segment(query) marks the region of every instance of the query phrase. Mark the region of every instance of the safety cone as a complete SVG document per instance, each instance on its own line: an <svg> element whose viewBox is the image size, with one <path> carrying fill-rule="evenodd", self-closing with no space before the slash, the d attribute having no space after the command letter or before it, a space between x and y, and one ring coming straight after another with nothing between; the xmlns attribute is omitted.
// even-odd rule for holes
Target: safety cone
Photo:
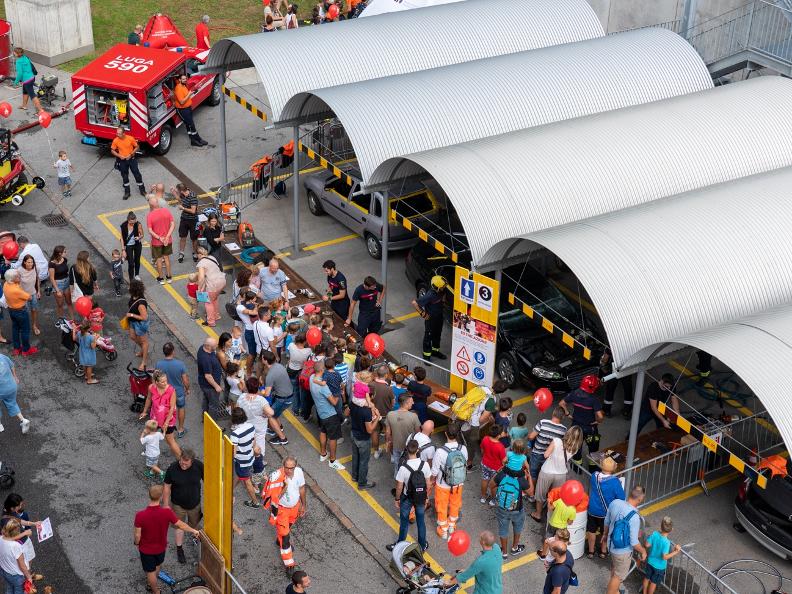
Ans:
<svg viewBox="0 0 792 594"><path fill-rule="evenodd" d="M758 453L756 448L752 448L748 459L749 466L756 467L759 462L759 458Z"/></svg>

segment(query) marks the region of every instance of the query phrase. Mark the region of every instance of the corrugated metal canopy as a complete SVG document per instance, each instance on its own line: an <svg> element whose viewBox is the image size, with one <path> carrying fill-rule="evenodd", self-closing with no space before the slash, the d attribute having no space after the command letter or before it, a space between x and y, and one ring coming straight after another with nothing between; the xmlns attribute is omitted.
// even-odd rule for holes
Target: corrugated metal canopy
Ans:
<svg viewBox="0 0 792 594"><path fill-rule="evenodd" d="M701 58L683 38L668 30L647 28L622 34L486 59L434 69L323 89L296 95L282 108L281 119L289 120L333 112L342 123L355 149L363 181L367 181L377 166L389 158L451 145L558 121L649 102L711 88L712 80Z"/></svg>
<svg viewBox="0 0 792 594"><path fill-rule="evenodd" d="M254 34L223 39L212 46L205 68L213 73L254 66L265 88L275 120L279 122L284 104L296 94L322 88L412 72L490 57L604 36L604 31L595 13L585 0L469 0L460 2L380 15L364 19L354 19L282 32ZM359 114L377 106L360 105Z"/></svg>
<svg viewBox="0 0 792 594"><path fill-rule="evenodd" d="M789 189L792 185L792 167L748 177L530 234L525 239L550 250L567 264L591 297L607 335L616 366L620 368L635 353L649 345L665 342L784 304L792 303L792 244L788 237L792 211Z"/></svg>
<svg viewBox="0 0 792 594"><path fill-rule="evenodd" d="M789 382L784 372L792 368L792 305L787 305L700 331L692 334L676 337L672 342L692 346L711 354L725 364L741 378L758 397L769 413L788 447L792 444L792 417L789 413ZM639 364L651 356L652 352L662 345L650 345L628 359L627 365Z"/></svg>
<svg viewBox="0 0 792 594"><path fill-rule="evenodd" d="M519 237L529 233L725 181L792 165L792 118L788 117L788 106L792 101L792 80L779 77L762 77L662 101L561 122L392 159L380 165L369 180L372 186L422 172L434 178L452 202L466 232L474 262L480 268L496 267Z"/></svg>

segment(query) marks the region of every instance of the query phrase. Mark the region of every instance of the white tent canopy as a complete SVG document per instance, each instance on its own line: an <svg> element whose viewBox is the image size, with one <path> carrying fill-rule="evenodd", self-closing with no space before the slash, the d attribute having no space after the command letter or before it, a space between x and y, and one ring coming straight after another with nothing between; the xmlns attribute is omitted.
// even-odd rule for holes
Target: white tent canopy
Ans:
<svg viewBox="0 0 792 594"><path fill-rule="evenodd" d="M603 36L604 31L595 13L585 0L467 0L412 11L391 13L365 19L352 19L315 27L306 27L275 34L262 33L223 39L211 47L205 70L211 72L221 72L254 66L269 99L274 121L282 121L281 112L286 102L297 94L327 87L445 66L485 58ZM475 26L475 14L497 14L499 18L489 20L485 27ZM367 106L359 106L362 114Z"/></svg>
<svg viewBox="0 0 792 594"><path fill-rule="evenodd" d="M416 72L300 93L287 102L280 115L285 120L305 119L332 111L341 122L354 148L363 181L367 182L377 165L391 158L550 123L712 88L712 80L701 58L683 38L668 30L648 28L631 32Z"/></svg>
<svg viewBox="0 0 792 594"><path fill-rule="evenodd" d="M502 267L504 258L517 254L523 235L706 186L792 165L792 118L787 117L787 107L792 101L792 80L779 77L762 77L726 86L656 102L390 159L381 164L369 178L372 186L393 181L408 175L425 172L435 179L454 206L464 228L476 268L489 269Z"/></svg>
<svg viewBox="0 0 792 594"><path fill-rule="evenodd" d="M360 15L360 18L374 16L381 14L408 10L461 1L462 0L370 0L367 6Z"/></svg>

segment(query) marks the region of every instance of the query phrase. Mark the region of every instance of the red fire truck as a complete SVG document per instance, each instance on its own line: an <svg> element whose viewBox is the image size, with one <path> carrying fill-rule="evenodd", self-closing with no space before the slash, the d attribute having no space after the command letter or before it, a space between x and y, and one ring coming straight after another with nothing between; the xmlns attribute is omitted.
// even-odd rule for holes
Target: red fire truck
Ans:
<svg viewBox="0 0 792 594"><path fill-rule="evenodd" d="M181 74L188 74L188 88L196 92L192 104L194 108L205 101L212 106L220 102L222 93L219 76L198 74L199 65L205 63L208 51L185 46L161 48L118 44L75 74L72 78L75 128L83 135L83 143L92 145L109 144L115 136L117 126L124 126L135 139L152 147L157 154L166 154L171 147L174 130L182 124L174 106L173 89ZM151 31L151 22L145 32ZM163 17L158 15L151 19Z"/></svg>

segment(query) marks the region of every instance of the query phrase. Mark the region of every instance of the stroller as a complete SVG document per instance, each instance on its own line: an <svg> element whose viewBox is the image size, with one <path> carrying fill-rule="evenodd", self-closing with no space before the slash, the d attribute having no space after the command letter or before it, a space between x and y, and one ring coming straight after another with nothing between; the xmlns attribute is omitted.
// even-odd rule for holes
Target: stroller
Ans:
<svg viewBox="0 0 792 594"><path fill-rule="evenodd" d="M129 374L130 389L133 397L133 402L130 406L130 411L138 413L142 412L148 393L149 387L153 381L152 370L142 370L132 367L131 361L127 366L127 370Z"/></svg>
<svg viewBox="0 0 792 594"><path fill-rule="evenodd" d="M77 355L78 349L78 344L73 340L72 329L77 328L76 322L67 320L66 318L59 318L55 324L57 328L61 330L62 334L61 339L61 344L67 351L65 355L66 359L74 364L74 374L78 377L84 377L85 373L84 367L79 363L79 359ZM99 336L96 342L96 346L104 355L106 360L111 361L115 360L118 355L111 338L104 336Z"/></svg>
<svg viewBox="0 0 792 594"><path fill-rule="evenodd" d="M424 559L420 546L416 543L403 541L396 544L392 552L391 567L402 576L407 585L398 589L396 594L408 594L414 592L420 592L424 594L453 594L461 587L457 584L446 586L443 582L443 574L436 574Z"/></svg>

